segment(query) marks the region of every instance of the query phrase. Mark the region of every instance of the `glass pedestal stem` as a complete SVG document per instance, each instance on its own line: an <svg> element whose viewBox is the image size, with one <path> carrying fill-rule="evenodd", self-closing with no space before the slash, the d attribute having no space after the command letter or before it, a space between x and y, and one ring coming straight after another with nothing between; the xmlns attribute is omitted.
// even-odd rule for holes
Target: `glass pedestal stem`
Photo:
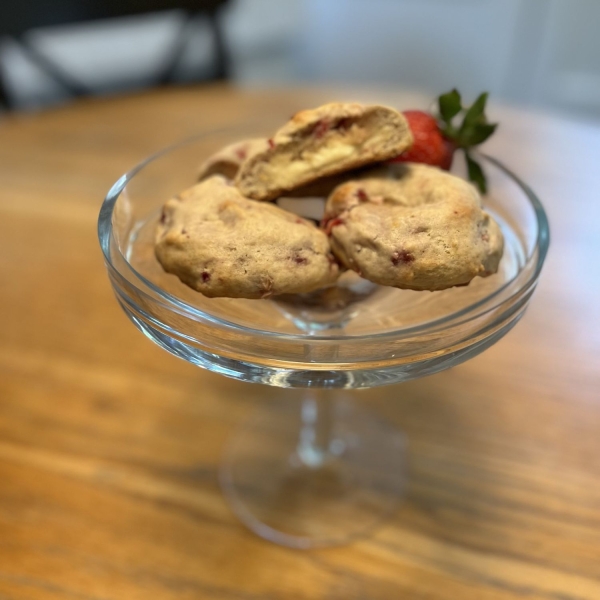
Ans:
<svg viewBox="0 0 600 600"><path fill-rule="evenodd" d="M404 482L405 442L402 433L357 402L354 394L343 390L309 389L301 401L295 392L283 390L277 401L257 411L233 437L226 451L220 474L221 485L233 511L253 531L264 538L283 545L302 549L342 544L368 534L390 516L402 497Z"/></svg>
<svg viewBox="0 0 600 600"><path fill-rule="evenodd" d="M308 391L300 406L301 416L301 423L297 448L297 454L300 461L304 466L311 468L319 468L329 459L331 454L339 453L341 441L333 439L334 409L334 400L330 391L322 391L318 392Z"/></svg>

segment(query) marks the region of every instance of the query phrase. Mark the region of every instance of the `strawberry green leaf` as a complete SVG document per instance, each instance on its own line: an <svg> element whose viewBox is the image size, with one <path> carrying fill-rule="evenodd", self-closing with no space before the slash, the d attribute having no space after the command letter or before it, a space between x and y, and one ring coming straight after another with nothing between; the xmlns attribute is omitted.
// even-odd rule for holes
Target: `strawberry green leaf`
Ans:
<svg viewBox="0 0 600 600"><path fill-rule="evenodd" d="M486 123L485 112L485 108L487 101L488 93L482 93L467 111L464 118L463 124L461 128L461 132L467 129L478 123Z"/></svg>
<svg viewBox="0 0 600 600"><path fill-rule="evenodd" d="M459 92L455 89L440 96L438 100L440 115L443 121L449 124L453 118L462 110L461 97Z"/></svg>
<svg viewBox="0 0 600 600"><path fill-rule="evenodd" d="M470 147L481 144L489 138L493 134L497 127L497 124L478 123L462 132L460 139L461 145L465 147Z"/></svg>
<svg viewBox="0 0 600 600"><path fill-rule="evenodd" d="M467 163L469 180L473 182L477 187L482 194L485 194L487 191L487 183L485 175L482 168L478 162L473 159L471 155L467 152L465 152L466 161Z"/></svg>

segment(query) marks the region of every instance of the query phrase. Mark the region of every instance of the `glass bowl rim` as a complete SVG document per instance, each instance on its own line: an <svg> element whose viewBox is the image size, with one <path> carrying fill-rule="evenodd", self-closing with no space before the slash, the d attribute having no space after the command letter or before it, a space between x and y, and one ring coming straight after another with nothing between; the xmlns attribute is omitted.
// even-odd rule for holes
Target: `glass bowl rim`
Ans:
<svg viewBox="0 0 600 600"><path fill-rule="evenodd" d="M147 279L133 267L117 245L116 246L122 260L134 277L164 301L169 309L177 308L177 312L228 329L255 336L280 339L284 341L305 343L308 337L313 342L323 341L354 342L379 338L400 338L419 333L437 331L460 324L464 324L477 319L505 305L510 305L512 300L527 293L537 283L549 246L550 235L547 214L539 198L525 182L499 160L483 153L478 153L479 157L495 166L517 185L529 201L534 212L537 228L535 243L525 262L514 277L486 296L469 305L449 314L427 322L408 327L375 333L370 333L326 335L328 331L289 333L263 330L242 325L202 310L179 299ZM237 131L242 127L248 128L250 123L244 123L203 131L178 141L151 154L120 177L111 187L103 201L98 218L97 232L106 265L113 272L123 276L112 260L110 253L113 209L121 193L129 182L147 165L165 154L207 137ZM480 311L475 310L507 290L525 269L534 262L535 266L524 283L507 297ZM136 286L136 293L156 301L150 294ZM459 322L455 320L465 315L469 316ZM131 286L132 282L128 278L124 278Z"/></svg>

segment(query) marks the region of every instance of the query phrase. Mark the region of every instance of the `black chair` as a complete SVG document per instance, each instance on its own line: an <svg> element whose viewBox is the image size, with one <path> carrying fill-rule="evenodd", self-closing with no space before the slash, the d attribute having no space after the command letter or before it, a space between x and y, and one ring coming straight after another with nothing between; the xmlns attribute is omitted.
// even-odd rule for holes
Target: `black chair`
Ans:
<svg viewBox="0 0 600 600"><path fill-rule="evenodd" d="M206 16L210 25L214 46L212 71L208 76L198 77L198 80L220 80L228 78L230 71L230 62L220 20L222 8L230 0L183 0L177 1L157 0L54 0L50 3L45 0L0 0L0 37L7 36L15 41L28 58L53 79L71 96L87 95L96 92L79 81L28 41L24 34L32 29L104 19L129 16L168 10L179 9L185 16L180 33L175 40L162 68L150 84L159 85L171 82L186 44L190 30L189 23L199 15ZM8 92L0 62L0 106L10 109L13 103Z"/></svg>

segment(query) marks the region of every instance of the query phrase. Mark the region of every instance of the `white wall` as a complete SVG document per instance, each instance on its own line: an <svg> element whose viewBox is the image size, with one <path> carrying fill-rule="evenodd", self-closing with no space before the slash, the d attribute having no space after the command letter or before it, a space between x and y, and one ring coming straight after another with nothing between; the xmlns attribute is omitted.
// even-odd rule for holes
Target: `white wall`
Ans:
<svg viewBox="0 0 600 600"><path fill-rule="evenodd" d="M307 14L299 32L298 53L294 67L297 75L307 80L382 83L415 88L432 95L455 86L471 97L485 88L496 97L515 103L581 113L600 117L600 0L305 0Z"/></svg>
<svg viewBox="0 0 600 600"><path fill-rule="evenodd" d="M498 94L502 85L500 74L507 71L513 32L521 0L486 1L482 0L404 0L399 2L391 0L330 0L326 1L308 0L310 11L310 27L305 30L304 56L306 77L324 80L332 80L396 83L401 86L414 87L433 93L456 86L471 94L485 88Z"/></svg>
<svg viewBox="0 0 600 600"><path fill-rule="evenodd" d="M535 102L544 103L569 110L576 110L600 115L600 0L553 0L550 4L545 42L540 54L540 62L532 96Z"/></svg>

